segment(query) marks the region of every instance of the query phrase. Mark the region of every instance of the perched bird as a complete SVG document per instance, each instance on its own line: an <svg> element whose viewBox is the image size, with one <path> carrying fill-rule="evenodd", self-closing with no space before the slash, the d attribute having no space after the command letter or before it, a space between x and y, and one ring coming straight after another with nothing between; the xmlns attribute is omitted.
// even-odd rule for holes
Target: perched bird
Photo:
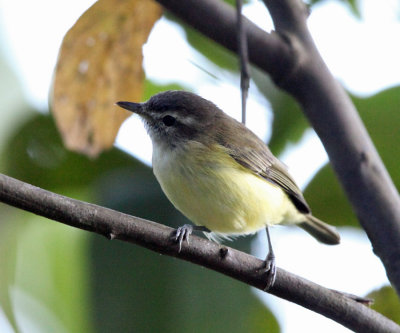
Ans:
<svg viewBox="0 0 400 333"><path fill-rule="evenodd" d="M266 290L274 283L276 270L274 253L271 244L268 227L278 224L297 224L321 242L327 244L338 244L341 238L334 228L314 217L300 190L284 166L271 152L265 143L241 123L230 117L211 102L193 93L182 91L167 91L155 95L144 103L118 102L117 105L138 114L143 120L153 145L153 171L164 192L174 206L193 222L197 226L185 225L176 230L176 240L181 248L183 240L187 239L193 230L202 230L221 237L251 234L266 228L269 250L265 263L267 273Z"/></svg>

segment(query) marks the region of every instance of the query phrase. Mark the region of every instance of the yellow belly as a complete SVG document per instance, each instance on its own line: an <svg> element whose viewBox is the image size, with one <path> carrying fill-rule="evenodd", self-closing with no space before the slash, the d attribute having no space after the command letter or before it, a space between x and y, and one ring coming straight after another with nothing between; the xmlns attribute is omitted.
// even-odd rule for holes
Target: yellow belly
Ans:
<svg viewBox="0 0 400 333"><path fill-rule="evenodd" d="M197 225L202 225L219 234L236 235L252 233L264 227L282 223L286 224L304 221L304 217L299 213L283 190L277 186L256 175L239 164L221 149L217 147L210 149L198 143L192 143L189 149L167 152L159 147L154 147L153 156L153 166L154 172L164 192L177 209Z"/></svg>

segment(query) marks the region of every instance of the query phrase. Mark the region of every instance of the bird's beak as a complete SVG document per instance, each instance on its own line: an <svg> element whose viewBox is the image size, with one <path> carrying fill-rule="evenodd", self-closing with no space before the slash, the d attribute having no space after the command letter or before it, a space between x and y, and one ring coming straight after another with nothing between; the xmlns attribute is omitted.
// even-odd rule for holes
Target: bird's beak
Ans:
<svg viewBox="0 0 400 333"><path fill-rule="evenodd" d="M143 104L145 103L138 103L122 101L120 101L116 103L116 105L121 106L120 107L137 114L143 114Z"/></svg>

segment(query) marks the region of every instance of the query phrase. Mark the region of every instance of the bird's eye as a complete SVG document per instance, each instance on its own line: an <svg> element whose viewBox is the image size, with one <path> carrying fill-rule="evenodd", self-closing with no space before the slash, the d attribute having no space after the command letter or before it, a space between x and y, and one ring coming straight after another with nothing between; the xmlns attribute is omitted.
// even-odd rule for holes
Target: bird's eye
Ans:
<svg viewBox="0 0 400 333"><path fill-rule="evenodd" d="M165 125L169 127L170 126L174 125L176 121L175 117L168 115L167 115L163 117L162 120Z"/></svg>

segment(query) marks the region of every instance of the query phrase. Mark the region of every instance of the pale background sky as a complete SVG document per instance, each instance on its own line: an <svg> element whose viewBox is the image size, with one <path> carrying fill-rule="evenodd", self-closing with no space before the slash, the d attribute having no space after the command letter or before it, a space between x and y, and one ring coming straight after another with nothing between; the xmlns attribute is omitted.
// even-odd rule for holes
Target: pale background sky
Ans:
<svg viewBox="0 0 400 333"><path fill-rule="evenodd" d="M337 1L328 1L314 9L309 19L309 26L318 47L332 72L348 90L361 96L366 96L400 83L400 47L398 41L400 34L400 8L397 0L363 0L362 14L365 19L360 21L350 15L348 9ZM0 34L3 50L22 83L27 100L40 110L46 110L50 83L62 37L83 11L91 5L93 1L42 0L30 1L0 0ZM343 240L340 246L330 247L319 244L297 229L278 227L271 232L278 266L328 287L361 295L388 283L382 265L372 252L369 242L361 231L349 228L340 230ZM234 117L240 118L240 105L239 80L230 73L221 71L186 44L180 27L162 18L153 30L148 42L144 49L146 74L150 78L161 83L177 82L189 87L195 92L211 100ZM343 327L332 322L328 325L327 319L286 301L256 291L265 302L271 305L271 309L277 317L284 333L305 332L350 332ZM311 130L304 137L300 148L290 149L281 156L300 186L304 187L314 172L328 160L319 140ZM117 145L150 164L151 158L151 144L140 121L132 116L125 123L119 134ZM269 137L271 114L265 112L269 103L263 99L252 84L248 106L248 126L264 139ZM251 5L245 7L244 13L252 20L267 31L271 30L271 22L261 1L253 1ZM264 232L260 234L254 244L254 254L263 258L267 252ZM220 79L215 80L192 64L200 63ZM314 158L298 158L306 154Z"/></svg>

